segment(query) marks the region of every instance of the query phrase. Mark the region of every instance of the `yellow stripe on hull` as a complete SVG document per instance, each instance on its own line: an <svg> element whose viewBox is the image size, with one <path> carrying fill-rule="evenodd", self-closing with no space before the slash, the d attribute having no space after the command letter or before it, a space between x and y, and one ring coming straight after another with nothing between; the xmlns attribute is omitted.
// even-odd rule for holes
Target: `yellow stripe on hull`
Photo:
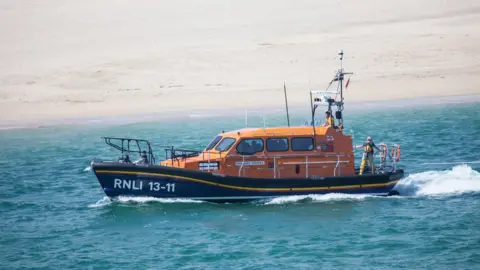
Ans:
<svg viewBox="0 0 480 270"><path fill-rule="evenodd" d="M179 176L157 173L136 172L124 171L119 171L99 170L95 173L106 174L119 174L140 175L175 178L178 179L211 185L226 188L240 190L252 191L265 192L284 192L307 191L313 191L336 190L346 189L361 188L368 188L383 187L396 184L400 180L391 181L386 183L378 184L372 184L354 185L342 186L320 187L296 188L262 188L246 187L229 185L217 183L189 177Z"/></svg>

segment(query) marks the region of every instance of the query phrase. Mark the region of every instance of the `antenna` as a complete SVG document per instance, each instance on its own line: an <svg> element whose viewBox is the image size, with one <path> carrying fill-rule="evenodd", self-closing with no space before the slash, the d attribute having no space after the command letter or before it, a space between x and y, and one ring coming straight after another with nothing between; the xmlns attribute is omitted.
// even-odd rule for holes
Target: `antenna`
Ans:
<svg viewBox="0 0 480 270"><path fill-rule="evenodd" d="M340 58L340 67L341 65L340 72L339 82L340 90L340 94L341 102L343 102L343 81L344 77L343 68L343 49L341 49L338 54L339 54Z"/></svg>
<svg viewBox="0 0 480 270"><path fill-rule="evenodd" d="M310 90L310 97L312 112L311 110L312 116L312 123L314 143L315 149L316 147L316 135L315 120L314 122L315 116L315 110L317 105L314 106L313 104L313 100L312 93Z"/></svg>
<svg viewBox="0 0 480 270"><path fill-rule="evenodd" d="M343 71L343 49L340 49L338 54L340 55L341 68Z"/></svg>
<svg viewBox="0 0 480 270"><path fill-rule="evenodd" d="M287 96L286 89L286 83L284 80L284 89L285 101L286 107L287 119L288 127L290 127L289 115L288 106Z"/></svg>

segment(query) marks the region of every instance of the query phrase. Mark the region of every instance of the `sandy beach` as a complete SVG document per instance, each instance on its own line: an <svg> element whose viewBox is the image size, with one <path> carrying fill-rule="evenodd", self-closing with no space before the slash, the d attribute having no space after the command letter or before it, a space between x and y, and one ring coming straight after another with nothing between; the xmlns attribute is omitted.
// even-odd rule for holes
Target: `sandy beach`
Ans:
<svg viewBox="0 0 480 270"><path fill-rule="evenodd" d="M345 52L344 67L355 73L345 94L348 102L384 100L388 102L409 98L480 94L480 1L470 0L343 1L233 1L229 0L185 1L144 0L140 1L71 1L49 0L44 1L6 0L0 3L0 121L4 126L21 123L45 124L62 119L81 117L111 117L117 115L164 113L184 114L207 109L284 108L283 83L287 84L289 103L292 107L309 106L309 89L324 89L338 67L337 51L342 48Z"/></svg>

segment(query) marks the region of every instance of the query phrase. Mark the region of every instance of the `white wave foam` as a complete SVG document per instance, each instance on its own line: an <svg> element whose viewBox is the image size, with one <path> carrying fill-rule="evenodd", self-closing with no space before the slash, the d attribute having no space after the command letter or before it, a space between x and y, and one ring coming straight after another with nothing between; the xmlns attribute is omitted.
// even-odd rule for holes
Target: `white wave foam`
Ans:
<svg viewBox="0 0 480 270"><path fill-rule="evenodd" d="M86 167L83 171L86 172L91 171L92 167L91 169L91 166Z"/></svg>
<svg viewBox="0 0 480 270"><path fill-rule="evenodd" d="M275 204L283 204L294 203L306 200L317 202L341 201L360 201L370 197L374 197L373 195L363 194L351 194L333 193L321 195L314 194L308 195L304 195L284 196L275 198L265 203L266 205Z"/></svg>
<svg viewBox="0 0 480 270"><path fill-rule="evenodd" d="M480 191L480 173L474 170L469 165L457 165L450 170L440 171L428 171L420 173L411 174L406 178L402 180L396 185L395 189L399 191L401 195L440 195L444 194L448 195L469 192Z"/></svg>
<svg viewBox="0 0 480 270"><path fill-rule="evenodd" d="M109 197L105 196L105 197L101 199L94 204L89 205L88 207L93 208L99 207L103 207L103 206L111 204L112 202Z"/></svg>
<svg viewBox="0 0 480 270"><path fill-rule="evenodd" d="M136 203L143 204L151 202L170 203L202 203L203 201L185 199L171 198L172 199L165 198L143 197L138 197L120 196L113 199L108 198L110 197L105 196L105 197L96 202L96 203L88 205L88 207L92 208L101 207L112 204L113 203Z"/></svg>
<svg viewBox="0 0 480 270"><path fill-rule="evenodd" d="M173 198L165 198L145 197L137 196L139 197L122 196L118 196L115 201L117 201L121 203L147 203L151 202L170 203L202 203L203 201L187 199Z"/></svg>
<svg viewBox="0 0 480 270"><path fill-rule="evenodd" d="M476 192L480 191L480 173L474 170L469 166L464 164L453 167L451 170L439 171L429 171L411 174L406 178L402 180L394 188L400 192L401 196L383 197L381 198L402 198L402 196L418 196L447 195L452 195L470 192ZM364 200L370 197L378 197L374 195L370 195L331 193L332 194L319 195L287 196L275 198L264 204L283 204L294 203L307 200L315 202L344 201L359 201Z"/></svg>

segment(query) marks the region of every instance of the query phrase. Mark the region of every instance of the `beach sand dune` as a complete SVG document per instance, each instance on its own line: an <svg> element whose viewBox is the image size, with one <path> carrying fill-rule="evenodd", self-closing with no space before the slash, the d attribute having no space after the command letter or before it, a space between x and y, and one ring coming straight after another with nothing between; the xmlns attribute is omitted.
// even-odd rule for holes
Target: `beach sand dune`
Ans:
<svg viewBox="0 0 480 270"><path fill-rule="evenodd" d="M183 0L175 1L151 0L127 1L71 1L49 0L43 1L5 0L0 3L0 119L2 123L45 122L66 118L173 112L179 113L203 109L283 108L283 82L287 82L289 102L292 106L309 105L309 88L323 89L338 66L337 51L342 48L345 52L344 66L355 73L346 94L347 101L376 100L391 100L414 97L479 94L480 54L480 2L476 0L452 1L448 0L362 1L320 1L316 0L283 1Z"/></svg>

